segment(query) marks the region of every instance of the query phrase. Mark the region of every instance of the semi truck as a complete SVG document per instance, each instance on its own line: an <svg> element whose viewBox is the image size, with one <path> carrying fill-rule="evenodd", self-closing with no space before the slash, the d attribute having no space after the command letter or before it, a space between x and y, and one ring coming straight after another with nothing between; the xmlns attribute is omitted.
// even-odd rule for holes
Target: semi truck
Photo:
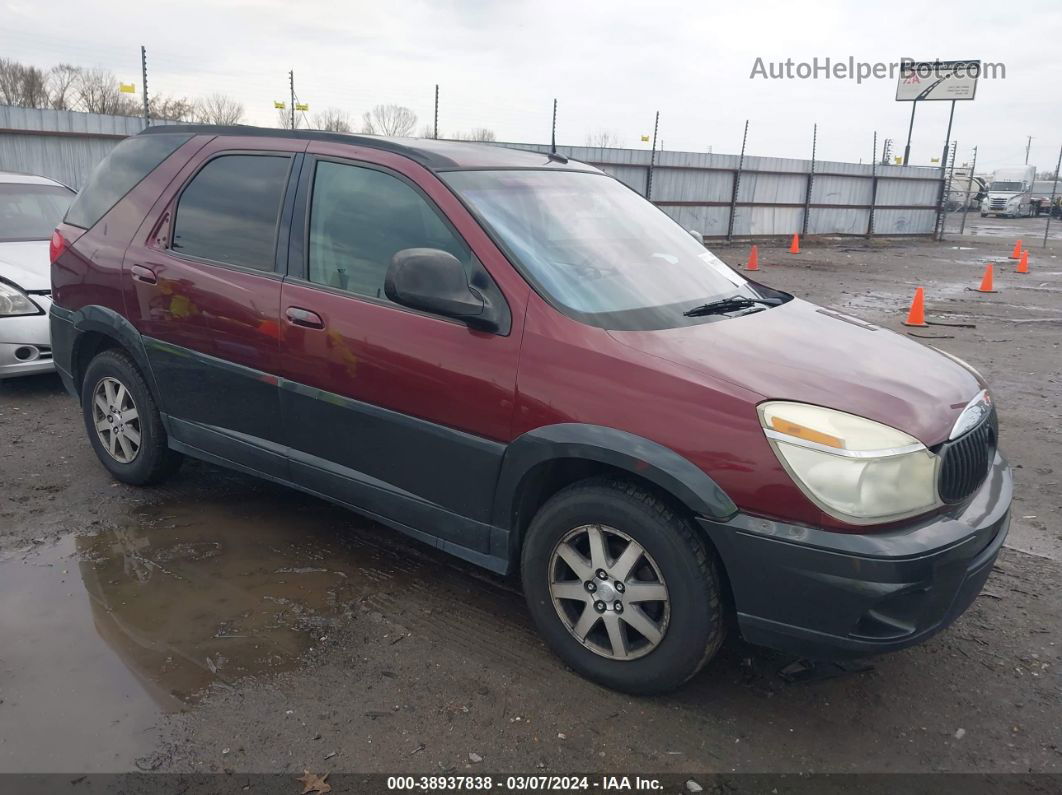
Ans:
<svg viewBox="0 0 1062 795"><path fill-rule="evenodd" d="M1038 214L1038 206L1032 202L1035 176L1035 166L1023 165L996 169L987 188L987 193L981 204L981 217L992 215L1007 217L1032 216Z"/></svg>

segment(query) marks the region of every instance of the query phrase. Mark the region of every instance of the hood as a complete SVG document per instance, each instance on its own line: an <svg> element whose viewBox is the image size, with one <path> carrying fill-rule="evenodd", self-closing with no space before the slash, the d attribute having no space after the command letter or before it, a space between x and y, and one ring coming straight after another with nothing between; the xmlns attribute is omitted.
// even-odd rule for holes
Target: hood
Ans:
<svg viewBox="0 0 1062 795"><path fill-rule="evenodd" d="M50 277L49 240L38 241L0 242L0 277L14 284L24 291L51 290Z"/></svg>
<svg viewBox="0 0 1062 795"><path fill-rule="evenodd" d="M836 311L795 299L783 305L761 312L679 328L654 331L610 331L610 336L627 346L745 388L766 399L792 400L835 408L898 428L930 447L946 440L963 407L983 387L972 373L950 359L903 336Z"/></svg>

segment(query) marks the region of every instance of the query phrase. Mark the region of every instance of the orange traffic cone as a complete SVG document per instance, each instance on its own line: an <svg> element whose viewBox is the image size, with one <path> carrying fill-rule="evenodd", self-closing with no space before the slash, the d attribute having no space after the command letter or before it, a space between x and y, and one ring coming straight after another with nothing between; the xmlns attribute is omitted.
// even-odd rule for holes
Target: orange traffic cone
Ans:
<svg viewBox="0 0 1062 795"><path fill-rule="evenodd" d="M917 327L925 327L928 325L925 320L924 305L924 289L921 287L917 287L909 311L907 318L902 325Z"/></svg>
<svg viewBox="0 0 1062 795"><path fill-rule="evenodd" d="M746 269L750 271L755 271L759 270L758 261L758 248L756 245L752 245Z"/></svg>
<svg viewBox="0 0 1062 795"><path fill-rule="evenodd" d="M993 266L990 262L986 267L980 286L975 290L984 293L992 293L999 292L993 289Z"/></svg>
<svg viewBox="0 0 1062 795"><path fill-rule="evenodd" d="M1016 273L1023 274L1029 274L1028 261L1028 250L1023 249L1020 260L1016 269Z"/></svg>
<svg viewBox="0 0 1062 795"><path fill-rule="evenodd" d="M799 234L794 234L792 238L791 244L788 250L792 254L800 254L799 239Z"/></svg>
<svg viewBox="0 0 1062 795"><path fill-rule="evenodd" d="M1018 239L1013 249L1010 259L1019 259L1021 254L1022 248L1022 240Z"/></svg>

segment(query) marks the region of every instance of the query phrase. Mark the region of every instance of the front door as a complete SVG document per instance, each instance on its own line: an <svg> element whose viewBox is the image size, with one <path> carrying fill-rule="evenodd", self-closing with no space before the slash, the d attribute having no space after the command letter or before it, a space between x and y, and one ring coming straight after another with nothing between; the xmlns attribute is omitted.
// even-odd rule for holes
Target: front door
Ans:
<svg viewBox="0 0 1062 795"><path fill-rule="evenodd" d="M480 241L476 252L428 194L406 174L371 163L307 156L293 228L293 263L282 292L282 408L293 477L311 489L329 492L359 507L452 544L481 552L488 551L491 501L502 455L510 438L521 323L528 290L522 282L493 278L481 262L501 256ZM395 252L416 246L447 250L463 262L472 282L494 291L510 311L510 321L498 334L477 331L460 322L401 307L389 301L384 292L385 273ZM432 175L431 190L445 190Z"/></svg>

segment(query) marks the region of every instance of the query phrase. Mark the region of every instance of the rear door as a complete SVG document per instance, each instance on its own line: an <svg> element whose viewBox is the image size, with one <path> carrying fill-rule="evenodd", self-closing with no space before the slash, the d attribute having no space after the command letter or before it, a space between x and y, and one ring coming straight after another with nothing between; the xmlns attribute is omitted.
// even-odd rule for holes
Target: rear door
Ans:
<svg viewBox="0 0 1062 795"><path fill-rule="evenodd" d="M459 202L430 172L402 157L372 150L319 143L310 143L295 209L289 272L282 293L282 411L293 476L300 483L456 545L481 552L488 551L491 501L502 455L510 437L520 338L528 289ZM499 333L476 331L457 321L397 306L384 295L384 276L394 253L414 246L446 249L464 263L470 280L488 289L509 308L510 320Z"/></svg>
<svg viewBox="0 0 1062 795"><path fill-rule="evenodd" d="M217 138L205 147L185 168L157 204L126 255L127 311L143 337L175 439L208 453L267 474L286 476L287 467L279 432L280 415L277 380L281 278L276 251L286 250L288 210L306 142L255 138Z"/></svg>

